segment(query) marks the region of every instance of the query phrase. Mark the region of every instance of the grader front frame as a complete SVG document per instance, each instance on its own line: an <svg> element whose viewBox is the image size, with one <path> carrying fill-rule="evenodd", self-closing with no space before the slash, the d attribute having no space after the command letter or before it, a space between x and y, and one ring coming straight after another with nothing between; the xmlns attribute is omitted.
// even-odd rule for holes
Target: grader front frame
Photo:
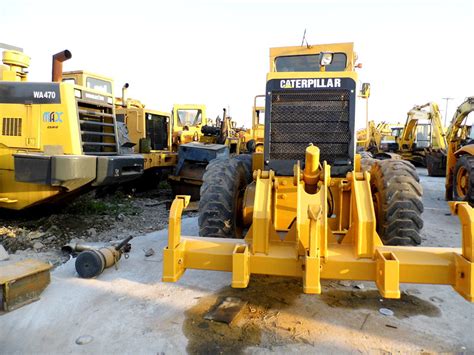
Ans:
<svg viewBox="0 0 474 355"><path fill-rule="evenodd" d="M320 279L374 281L384 298L400 298L400 283L412 283L452 285L454 289L468 301L474 302L474 210L465 202L451 202L451 212L459 216L462 226L462 248L383 246L375 228L375 215L370 190L370 173L360 171L360 159L356 159L356 168L346 179L330 178L330 166L323 163L323 180L316 195L307 192L309 184L305 181L317 170L306 169L302 173L296 165L294 177L277 177L270 171L256 171L255 203L253 213L253 222L244 240L217 238L203 238L181 237L181 213L189 202L189 196L177 196L171 207L169 223L168 244L164 251L163 282L177 282L186 269L193 269L227 271L232 273L232 288L246 288L252 274L261 274L303 278L303 293L321 294ZM271 202L272 188L276 191L276 198L284 199L285 194L296 194L297 217L286 234L275 231L271 218ZM339 198L351 201L349 205L341 205L339 213L352 220L348 230L340 229L343 222L328 218L327 203L328 186L336 186L340 188ZM315 156L315 147L307 149L307 158L319 163Z"/></svg>

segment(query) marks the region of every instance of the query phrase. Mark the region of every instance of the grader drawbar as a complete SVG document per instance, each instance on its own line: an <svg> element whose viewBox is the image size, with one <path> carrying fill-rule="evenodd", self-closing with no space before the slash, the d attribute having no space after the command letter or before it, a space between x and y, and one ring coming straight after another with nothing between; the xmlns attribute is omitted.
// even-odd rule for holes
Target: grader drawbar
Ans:
<svg viewBox="0 0 474 355"><path fill-rule="evenodd" d="M462 225L462 248L439 248L417 247L421 242L420 232L423 225L422 189L416 169L409 161L390 159L386 160L362 159L355 151L355 104L358 99L368 100L369 92L367 83L357 95L358 78L355 52L352 43L273 48L270 52L270 72L267 76L265 100L265 129L263 153L211 160L206 168L200 193L198 238L181 237L181 213L190 200L188 196L177 196L172 205L170 213L168 242L163 259L163 281L176 282L187 269L214 270L232 272L232 288L246 288L252 274L258 274L297 277L303 279L303 293L321 294L321 279L374 281L383 297L400 298L400 283L449 284L468 301L474 301L474 211L465 203L451 203L451 210L460 217Z"/></svg>

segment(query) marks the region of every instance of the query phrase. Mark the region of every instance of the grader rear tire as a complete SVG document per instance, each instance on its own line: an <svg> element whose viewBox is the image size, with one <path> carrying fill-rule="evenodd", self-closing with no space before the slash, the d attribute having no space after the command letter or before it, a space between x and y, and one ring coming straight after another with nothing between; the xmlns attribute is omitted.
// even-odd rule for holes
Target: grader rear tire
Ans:
<svg viewBox="0 0 474 355"><path fill-rule="evenodd" d="M243 155L227 159L216 159L210 162L203 177L203 184L201 188L201 196L199 204L199 235L205 237L234 238L242 238L244 229L242 217L242 200L245 189L251 180L251 160Z"/></svg>
<svg viewBox="0 0 474 355"><path fill-rule="evenodd" d="M423 211L422 196L422 189L416 169L411 163L401 160L379 160L374 162L371 167L371 187L374 203L377 225L377 232L385 245L419 245L421 242L420 232L423 226L423 222L421 215Z"/></svg>

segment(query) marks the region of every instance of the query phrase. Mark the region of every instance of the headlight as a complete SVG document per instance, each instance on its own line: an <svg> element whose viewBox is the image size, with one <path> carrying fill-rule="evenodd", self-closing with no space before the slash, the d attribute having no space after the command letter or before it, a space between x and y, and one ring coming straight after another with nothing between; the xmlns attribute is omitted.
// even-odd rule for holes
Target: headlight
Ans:
<svg viewBox="0 0 474 355"><path fill-rule="evenodd" d="M82 92L80 90L76 89L74 89L74 94L76 98L82 98Z"/></svg>
<svg viewBox="0 0 474 355"><path fill-rule="evenodd" d="M320 66L324 66L329 65L332 63L333 58L333 54L331 53L326 53L322 52L320 55Z"/></svg>
<svg viewBox="0 0 474 355"><path fill-rule="evenodd" d="M108 97L107 99L107 103L112 104L113 104L113 98L112 97Z"/></svg>

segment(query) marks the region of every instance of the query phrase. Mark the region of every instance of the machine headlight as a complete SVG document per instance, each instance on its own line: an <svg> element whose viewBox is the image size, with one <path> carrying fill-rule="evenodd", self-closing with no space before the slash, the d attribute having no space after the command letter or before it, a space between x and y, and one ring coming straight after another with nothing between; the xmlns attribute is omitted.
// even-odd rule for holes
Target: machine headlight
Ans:
<svg viewBox="0 0 474 355"><path fill-rule="evenodd" d="M329 65L332 63L333 58L333 54L331 53L326 53L322 52L320 55L320 66L324 66Z"/></svg>
<svg viewBox="0 0 474 355"><path fill-rule="evenodd" d="M82 92L80 90L76 89L74 89L74 93L75 97L80 99L81 97L82 99Z"/></svg>
<svg viewBox="0 0 474 355"><path fill-rule="evenodd" d="M107 103L112 104L113 104L113 98L112 97L108 97L107 99Z"/></svg>

